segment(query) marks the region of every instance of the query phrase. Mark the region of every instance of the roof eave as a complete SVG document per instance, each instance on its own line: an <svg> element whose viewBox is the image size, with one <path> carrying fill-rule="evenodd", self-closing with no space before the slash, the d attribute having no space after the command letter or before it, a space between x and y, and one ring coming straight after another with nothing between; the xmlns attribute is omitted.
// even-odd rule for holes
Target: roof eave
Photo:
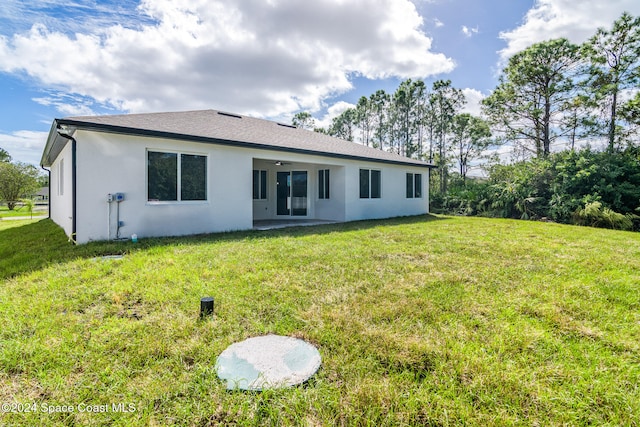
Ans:
<svg viewBox="0 0 640 427"><path fill-rule="evenodd" d="M56 128L55 134L60 137L57 133L57 128L63 126L67 126L79 129L120 134L161 138L223 145L241 147L248 147L263 150L287 152L328 157L367 161L379 163L393 164L425 168L437 168L433 164L422 162L408 161L385 159L379 159L370 157L310 150L288 147L283 147L246 141L240 141L176 133L145 129L119 126L99 123L91 123L69 119L56 119L52 128L52 133ZM45 149L45 154L49 145L49 140Z"/></svg>

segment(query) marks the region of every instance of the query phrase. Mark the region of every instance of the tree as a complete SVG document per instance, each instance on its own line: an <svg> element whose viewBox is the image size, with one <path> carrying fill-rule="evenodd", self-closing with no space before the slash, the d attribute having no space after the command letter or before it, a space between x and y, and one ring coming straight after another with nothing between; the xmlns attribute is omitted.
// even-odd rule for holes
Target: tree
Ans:
<svg viewBox="0 0 640 427"><path fill-rule="evenodd" d="M361 131L362 143L367 146L371 145L374 117L374 111L370 99L364 96L361 96L355 110L355 120Z"/></svg>
<svg viewBox="0 0 640 427"><path fill-rule="evenodd" d="M369 97L370 103L374 117L373 126L373 146L382 150L384 150L385 143L387 132L387 121L388 105L390 101L389 95L383 90L378 90Z"/></svg>
<svg viewBox="0 0 640 427"><path fill-rule="evenodd" d="M44 174L41 172L40 171L38 178L38 187L48 187L49 185L49 176L48 174Z"/></svg>
<svg viewBox="0 0 640 427"><path fill-rule="evenodd" d="M0 149L0 162L7 162L7 163L11 161L11 157L7 151L1 148Z"/></svg>
<svg viewBox="0 0 640 427"><path fill-rule="evenodd" d="M18 200L23 196L32 194L38 188L38 177L39 173L35 166L23 163L15 162L17 163L0 162L0 199L7 203L9 210L13 210Z"/></svg>
<svg viewBox="0 0 640 427"><path fill-rule="evenodd" d="M26 210L30 215L31 219L33 219L33 211L35 204L34 199L30 198L23 198L25 199L21 199L21 201L26 209Z"/></svg>
<svg viewBox="0 0 640 427"><path fill-rule="evenodd" d="M416 142L418 158L425 158L424 147L424 141L428 133L431 142L433 134L432 120L433 116L433 110L430 101L430 93L427 87L421 81L422 85L418 90L415 108L416 110ZM431 155L428 161L432 160ZM432 149L431 144L430 147Z"/></svg>
<svg viewBox="0 0 640 427"><path fill-rule="evenodd" d="M422 118L421 125L424 129L424 131L427 135L429 143L428 156L429 162L433 162L434 156L434 152L435 130L437 122L436 109L436 98L429 93L425 93L425 99L422 104L422 109L421 114Z"/></svg>
<svg viewBox="0 0 640 427"><path fill-rule="evenodd" d="M599 28L596 33L584 46L584 53L590 59L589 78L589 84L592 89L591 98L594 106L603 106L603 113L602 128L606 129L608 144L608 150L612 152L621 139L621 129L619 125L618 109L620 101L619 96L622 90L636 87L640 79L640 17L636 18L625 12L619 19L614 22L612 30L608 31L603 28Z"/></svg>
<svg viewBox="0 0 640 427"><path fill-rule="evenodd" d="M561 120L560 127L567 140L571 151L575 150L576 139L591 136L589 131L593 126L589 111L590 109L588 100L584 94L580 94L571 99L567 100L563 106L564 114Z"/></svg>
<svg viewBox="0 0 640 427"><path fill-rule="evenodd" d="M575 82L580 62L579 47L562 38L535 44L511 57L500 78L498 86L491 95L483 100L483 112L497 129L504 133L506 139L513 141L523 141L525 146L538 157L545 157L549 156L551 143L562 134L559 130L561 121L571 105L568 101L575 97Z"/></svg>
<svg viewBox="0 0 640 427"><path fill-rule="evenodd" d="M623 119L633 126L640 126L640 91L634 97L626 102L621 106L620 115Z"/></svg>
<svg viewBox="0 0 640 427"><path fill-rule="evenodd" d="M445 194L447 190L448 160L448 154L447 137L452 125L453 118L466 102L464 95L461 90L453 88L450 80L439 80L434 82L430 98L430 103L432 107L434 135L434 145L437 152L436 165L438 166L439 178L439 189L441 194Z"/></svg>
<svg viewBox="0 0 640 427"><path fill-rule="evenodd" d="M459 167L459 172L464 182L468 171L470 162L481 155L483 151L487 149L490 144L491 131L487 122L481 118L473 116L468 113L463 113L455 116L452 125L452 139Z"/></svg>
<svg viewBox="0 0 640 427"><path fill-rule="evenodd" d="M299 112L294 115L292 121L292 125L298 128L310 130L313 130L315 126L315 120L309 112Z"/></svg>
<svg viewBox="0 0 640 427"><path fill-rule="evenodd" d="M352 108L348 108L339 115L333 118L328 133L329 135L341 138L353 142L354 140L354 135L356 119L356 110Z"/></svg>
<svg viewBox="0 0 640 427"><path fill-rule="evenodd" d="M420 80L416 81L409 79L402 82L392 97L391 110L389 116L391 120L390 126L393 134L392 141L396 147L397 153L409 157L413 157L421 145L420 136L421 110L419 106L426 90L424 82Z"/></svg>

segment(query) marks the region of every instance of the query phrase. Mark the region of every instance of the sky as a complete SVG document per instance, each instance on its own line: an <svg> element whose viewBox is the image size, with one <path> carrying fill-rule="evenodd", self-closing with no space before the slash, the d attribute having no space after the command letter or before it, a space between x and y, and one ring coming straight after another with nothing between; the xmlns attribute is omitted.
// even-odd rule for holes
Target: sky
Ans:
<svg viewBox="0 0 640 427"><path fill-rule="evenodd" d="M14 160L38 165L53 119L73 116L213 109L287 122L299 111L307 111L317 118L317 125L328 125L332 117L381 88L392 94L403 79L423 79L429 87L436 79L448 79L468 97L467 111L479 114L479 102L495 88L500 73L509 57L537 42L562 37L581 44L600 27L608 28L625 11L640 16L639 0L180 0L2 0L0 7L0 145Z"/></svg>

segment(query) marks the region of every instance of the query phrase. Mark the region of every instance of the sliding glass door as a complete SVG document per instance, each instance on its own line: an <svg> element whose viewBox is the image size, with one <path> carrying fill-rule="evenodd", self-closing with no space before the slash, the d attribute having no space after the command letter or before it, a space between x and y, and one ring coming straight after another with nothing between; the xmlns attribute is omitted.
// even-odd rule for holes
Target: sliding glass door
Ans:
<svg viewBox="0 0 640 427"><path fill-rule="evenodd" d="M307 171L288 171L286 172L277 172L277 215L298 216L307 216L307 211L308 200L307 193L307 187L308 177Z"/></svg>

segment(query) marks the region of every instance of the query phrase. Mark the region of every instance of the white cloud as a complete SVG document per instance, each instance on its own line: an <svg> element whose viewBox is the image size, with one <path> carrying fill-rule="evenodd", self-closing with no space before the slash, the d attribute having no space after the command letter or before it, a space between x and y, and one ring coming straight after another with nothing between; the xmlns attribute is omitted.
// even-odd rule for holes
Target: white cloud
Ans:
<svg viewBox="0 0 640 427"><path fill-rule="evenodd" d="M357 107L354 104L343 101L338 101L327 109L328 114L331 118L336 117L348 109Z"/></svg>
<svg viewBox="0 0 640 427"><path fill-rule="evenodd" d="M421 29L423 20L410 0L320 0L312 2L285 0L266 2L239 2L231 0L189 0L181 2L170 0L143 0L137 11L143 24L134 26L129 15L124 25L112 24L89 29L76 27L73 34L64 31L64 27L47 22L35 24L29 31L0 38L0 71L28 75L59 97L62 92L80 96L81 100L65 99L63 104L38 97L38 102L52 102L62 113L90 111L89 99L99 105L132 112L210 108L217 108L270 118L302 109L317 111L324 99L353 89L349 77L357 75L373 79L390 77L421 78L453 70L454 62L444 54L431 52L431 40ZM103 23L114 17L103 16Z"/></svg>
<svg viewBox="0 0 640 427"><path fill-rule="evenodd" d="M579 1L571 0L536 0L534 7L527 12L522 25L510 31L502 32L499 37L507 42L507 47L499 52L503 62L516 53L525 49L535 43L556 38L564 37L575 43L582 43L592 36L599 27L610 28L625 10L635 16L640 15L640 3L636 0L583 0Z"/></svg>
<svg viewBox="0 0 640 427"><path fill-rule="evenodd" d="M326 113L322 118L315 120L315 126L327 129L329 128L332 122L333 118L337 117L346 110L350 108L355 108L357 105L343 101L338 101L332 105L327 108Z"/></svg>
<svg viewBox="0 0 640 427"><path fill-rule="evenodd" d="M463 25L461 29L461 31L465 37L471 37L476 34L478 34L479 30L478 27L473 28L469 28L469 27Z"/></svg>
<svg viewBox="0 0 640 427"><path fill-rule="evenodd" d="M0 147L6 150L14 160L28 163L38 165L40 161L41 154L46 143L48 132L23 131L23 130L14 132L10 134L0 134Z"/></svg>
<svg viewBox="0 0 640 427"><path fill-rule="evenodd" d="M79 116L96 115L95 111L91 107L94 103L89 99L78 96L69 95L60 93L53 93L48 96L32 98L32 100L38 104L49 107L53 107L58 111L67 116Z"/></svg>
<svg viewBox="0 0 640 427"><path fill-rule="evenodd" d="M464 95L467 102L461 111L469 113L475 116L481 116L481 102L486 96L481 92L475 89L469 88L463 88L462 91Z"/></svg>

